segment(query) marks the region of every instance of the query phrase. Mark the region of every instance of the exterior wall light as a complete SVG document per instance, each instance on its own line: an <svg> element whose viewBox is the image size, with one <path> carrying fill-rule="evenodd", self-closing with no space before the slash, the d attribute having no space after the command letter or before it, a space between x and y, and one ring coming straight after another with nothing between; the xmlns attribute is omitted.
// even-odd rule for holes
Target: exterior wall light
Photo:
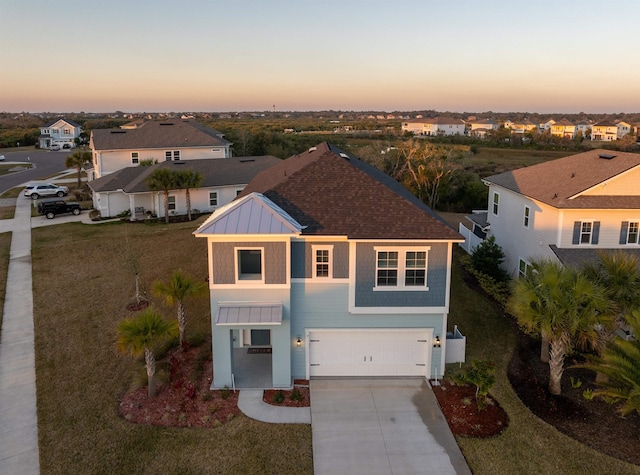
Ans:
<svg viewBox="0 0 640 475"><path fill-rule="evenodd" d="M296 340L296 342L295 342L297 347L301 347L302 343L302 340L300 336L298 336Z"/></svg>
<svg viewBox="0 0 640 475"><path fill-rule="evenodd" d="M439 336L435 336L435 338L433 346L435 348L439 348L441 347L441 343L440 338Z"/></svg>

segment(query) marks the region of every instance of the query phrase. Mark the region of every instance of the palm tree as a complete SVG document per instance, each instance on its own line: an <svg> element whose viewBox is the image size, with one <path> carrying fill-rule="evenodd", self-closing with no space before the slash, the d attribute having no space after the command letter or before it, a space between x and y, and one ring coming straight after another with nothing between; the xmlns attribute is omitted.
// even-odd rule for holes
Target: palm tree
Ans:
<svg viewBox="0 0 640 475"><path fill-rule="evenodd" d="M152 191L162 191L164 198L164 206L165 222L169 224L169 189L176 189L176 173L168 168L158 168L151 173L147 179L147 184Z"/></svg>
<svg viewBox="0 0 640 475"><path fill-rule="evenodd" d="M185 189L186 195L186 203L188 219L190 222L191 218L191 206L190 189L201 187L200 186L204 178L201 173L190 169L182 170L176 173L176 186L181 189Z"/></svg>
<svg viewBox="0 0 640 475"><path fill-rule="evenodd" d="M77 172L77 188L80 189L81 187L81 173L82 169L87 163L91 161L92 157L91 152L84 149L80 149L75 152L67 156L65 162L65 166L68 168L76 168Z"/></svg>
<svg viewBox="0 0 640 475"><path fill-rule="evenodd" d="M583 366L604 375L606 379L596 381L600 388L594 391L592 395L607 398L623 402L618 410L624 416L634 411L640 414L640 341L636 339L626 340L619 338L609 340L600 355L591 357L589 362ZM634 310L628 318L628 322L635 335L640 335L640 312Z"/></svg>
<svg viewBox="0 0 640 475"><path fill-rule="evenodd" d="M177 305L177 319L179 331L181 348L185 343L185 329L187 324L184 300L189 297L197 297L206 295L207 290L207 286L205 282L198 282L186 275L180 270L175 270L172 275L168 285L161 281L154 282L153 286L153 290L155 294L163 298L166 305L169 306Z"/></svg>
<svg viewBox="0 0 640 475"><path fill-rule="evenodd" d="M155 380L155 374L156 364L153 348L157 345L178 335L176 321L165 321L156 310L149 307L136 317L124 320L119 323L117 329L118 337L117 346L120 352L124 354L128 353L132 356L136 358L144 354L146 368L148 379L148 395L150 399L156 395Z"/></svg>
<svg viewBox="0 0 640 475"><path fill-rule="evenodd" d="M549 388L550 394L561 395L561 381L564 368L564 358L575 348L599 348L604 343L598 330L603 326L607 327L611 324L610 311L610 302L606 297L603 289L572 268L567 268L551 261L540 261L532 263L533 271L528 277L518 279L515 283L512 295L508 303L508 307L524 330L549 342L550 348L549 368L550 367Z"/></svg>

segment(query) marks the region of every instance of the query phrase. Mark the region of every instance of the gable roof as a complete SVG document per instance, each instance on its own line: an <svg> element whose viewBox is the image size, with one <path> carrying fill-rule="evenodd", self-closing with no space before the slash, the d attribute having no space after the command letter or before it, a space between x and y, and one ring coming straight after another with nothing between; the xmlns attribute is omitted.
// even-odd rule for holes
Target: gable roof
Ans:
<svg viewBox="0 0 640 475"><path fill-rule="evenodd" d="M508 189L557 208L594 208L598 209L635 208L640 207L640 196L579 196L584 192L593 187L632 169L640 166L640 154L599 149L586 152L488 177L485 181ZM614 156L608 159L600 156Z"/></svg>
<svg viewBox="0 0 640 475"><path fill-rule="evenodd" d="M48 128L60 121L63 121L73 127L81 127L80 125L71 120L63 118L57 118L50 121L43 126L42 127Z"/></svg>
<svg viewBox="0 0 640 475"><path fill-rule="evenodd" d="M267 197L281 208L303 227L302 235L320 235L345 236L355 239L400 239L461 240L461 236L435 215L432 211L392 177L325 142L300 154L293 156L262 172L245 188L240 197L253 193L259 193Z"/></svg>
<svg viewBox="0 0 640 475"><path fill-rule="evenodd" d="M241 234L299 234L304 227L292 218L274 202L259 193L251 193L216 210L193 234L197 235L218 234L236 235Z"/></svg>
<svg viewBox="0 0 640 475"><path fill-rule="evenodd" d="M167 168L175 170L191 169L204 175L201 187L207 188L234 185L244 185L248 183L260 172L282 161L278 158L271 156L260 156L258 157L242 157L207 159L183 161L166 161L150 166L142 166L128 167L89 182L90 188L95 192L108 192L121 190L127 193L141 193L151 191L146 183L147 177L155 170L161 168Z"/></svg>
<svg viewBox="0 0 640 475"><path fill-rule="evenodd" d="M96 129L91 132L91 142L93 150L163 149L168 148L180 148L214 146L215 147L228 146L232 143L224 139L221 132L192 120L170 119L159 121L154 120L145 122L135 128Z"/></svg>
<svg viewBox="0 0 640 475"><path fill-rule="evenodd" d="M563 118L555 123L552 127L563 126L575 126L575 124L565 118Z"/></svg>
<svg viewBox="0 0 640 475"><path fill-rule="evenodd" d="M461 119L456 119L452 117L442 117L430 118L412 119L405 122L412 123L426 124L447 125L451 124L458 125L464 125L465 122Z"/></svg>

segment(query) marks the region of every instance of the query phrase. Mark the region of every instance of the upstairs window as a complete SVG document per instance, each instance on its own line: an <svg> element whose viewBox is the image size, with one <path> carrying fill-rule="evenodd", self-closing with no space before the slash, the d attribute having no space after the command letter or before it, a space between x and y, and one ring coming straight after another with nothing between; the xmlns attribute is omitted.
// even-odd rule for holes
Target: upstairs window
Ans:
<svg viewBox="0 0 640 475"><path fill-rule="evenodd" d="M312 246L313 264L313 279L330 279L333 277L332 272L332 256L333 246Z"/></svg>
<svg viewBox="0 0 640 475"><path fill-rule="evenodd" d="M621 226L620 239L619 244L640 244L640 222L636 221L623 221Z"/></svg>
<svg viewBox="0 0 640 475"><path fill-rule="evenodd" d="M131 152L131 163L134 164L138 164L139 162L139 153L137 152Z"/></svg>
<svg viewBox="0 0 640 475"><path fill-rule="evenodd" d="M530 216L530 208L527 206L525 206L524 209L523 225L525 228L529 228Z"/></svg>
<svg viewBox="0 0 640 475"><path fill-rule="evenodd" d="M175 161L179 161L180 159L180 152L179 150L176 150L172 151L165 151L165 161L171 161L171 160Z"/></svg>
<svg viewBox="0 0 640 475"><path fill-rule="evenodd" d="M376 248L376 282L374 290L428 290L427 283L427 275L428 247L419 249L412 248L406 249L393 249L381 248Z"/></svg>
<svg viewBox="0 0 640 475"><path fill-rule="evenodd" d="M71 133L70 129L66 128L65 128L63 132L66 135L71 135Z"/></svg>
<svg viewBox="0 0 640 475"><path fill-rule="evenodd" d="M495 192L494 191L493 198L493 202L492 211L493 215L498 215L499 207L499 194Z"/></svg>
<svg viewBox="0 0 640 475"><path fill-rule="evenodd" d="M210 207L217 207L218 205L218 193L215 191L209 193L209 203Z"/></svg>
<svg viewBox="0 0 640 475"><path fill-rule="evenodd" d="M591 222L582 222L581 225L580 240L580 244L589 244L591 243L592 233L592 229L593 223Z"/></svg>
<svg viewBox="0 0 640 475"><path fill-rule="evenodd" d="M236 249L236 257L237 281L243 281L264 282L264 278L263 271L264 267L263 262L263 248L247 248L245 249Z"/></svg>
<svg viewBox="0 0 640 475"><path fill-rule="evenodd" d="M598 244L599 236L600 222L598 221L585 220L585 221L574 221L572 244L578 245Z"/></svg>

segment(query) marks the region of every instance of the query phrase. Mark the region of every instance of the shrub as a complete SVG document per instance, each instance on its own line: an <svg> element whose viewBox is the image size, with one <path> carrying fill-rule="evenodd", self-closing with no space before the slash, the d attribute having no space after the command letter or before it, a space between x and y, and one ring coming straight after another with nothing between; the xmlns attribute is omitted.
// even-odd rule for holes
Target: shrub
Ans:
<svg viewBox="0 0 640 475"><path fill-rule="evenodd" d="M277 404L283 403L285 401L285 397L283 392L284 391L280 390L276 392L273 397L273 402Z"/></svg>
<svg viewBox="0 0 640 475"><path fill-rule="evenodd" d="M230 391L229 387L225 385L223 389L220 392L221 398L224 400L228 399L230 395Z"/></svg>
<svg viewBox="0 0 640 475"><path fill-rule="evenodd" d="M290 399L296 401L300 401L302 398L302 396L298 388L294 388L292 392L291 391Z"/></svg>
<svg viewBox="0 0 640 475"><path fill-rule="evenodd" d="M490 276L480 272L473 268L471 261L471 256L465 254L460 257L459 262L469 273L473 275L481 288L488 296L505 308L510 295L510 289L507 282L498 282Z"/></svg>
<svg viewBox="0 0 640 475"><path fill-rule="evenodd" d="M496 244L494 235L485 240L476 248L471 257L471 263L474 269L479 272L491 277L497 282L507 282L509 278L508 274L502 269L501 264L505 257L504 253L499 245Z"/></svg>
<svg viewBox="0 0 640 475"><path fill-rule="evenodd" d="M471 384L476 386L476 402L479 412L486 406L488 392L495 383L495 377L494 373L495 369L493 364L482 360L472 360L469 366L466 366L462 371L455 374L453 378L457 384Z"/></svg>

